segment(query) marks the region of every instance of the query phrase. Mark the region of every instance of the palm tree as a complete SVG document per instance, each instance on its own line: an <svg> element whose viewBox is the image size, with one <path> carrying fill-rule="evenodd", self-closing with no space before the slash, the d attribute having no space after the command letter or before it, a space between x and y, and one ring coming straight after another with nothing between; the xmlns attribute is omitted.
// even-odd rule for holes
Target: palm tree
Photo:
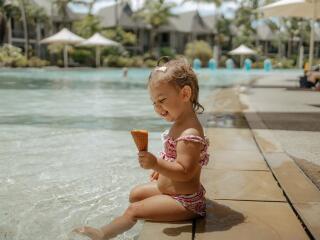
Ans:
<svg viewBox="0 0 320 240"><path fill-rule="evenodd" d="M48 17L44 9L36 5L32 2L29 0L16 0L17 5L18 4L20 11L21 15L21 19L23 26L24 35L24 39L25 57L28 58L29 56L29 40L30 36L29 31L29 27L33 25L36 30L37 46L37 52L39 55L40 51L39 47L40 35L40 28L39 30L40 25L38 24L48 22Z"/></svg>
<svg viewBox="0 0 320 240"><path fill-rule="evenodd" d="M11 2L4 0L0 0L0 43L5 41L4 40L5 36L7 35L9 45L10 44L12 44L12 32L11 23L13 16L17 16L17 7L12 4L11 3Z"/></svg>
<svg viewBox="0 0 320 240"><path fill-rule="evenodd" d="M298 38L299 40L299 47L301 47L304 41L305 41L310 38L310 34L311 30L310 31L310 26L307 21L300 18L291 18L289 19L285 19L283 25L287 33L288 37L288 48L287 57L291 57L293 45L293 41Z"/></svg>
<svg viewBox="0 0 320 240"><path fill-rule="evenodd" d="M86 2L78 1L78 3L84 5L88 7L88 13L85 17L80 20L74 22L72 27L76 34L77 34L85 38L87 38L94 34L94 33L102 31L102 27L100 26L100 22L99 18L92 13L93 8L94 4L99 0L91 0L90 2Z"/></svg>
<svg viewBox="0 0 320 240"><path fill-rule="evenodd" d="M25 56L28 60L29 52L29 42L28 25L28 21L26 13L26 1L24 0L18 0L19 5L21 13L21 18L23 26L24 36L25 39L24 44L25 52L24 50Z"/></svg>
<svg viewBox="0 0 320 240"><path fill-rule="evenodd" d="M4 2L5 4L4 0L0 0L0 43L4 42L4 39L6 27L6 18L4 8Z"/></svg>
<svg viewBox="0 0 320 240"><path fill-rule="evenodd" d="M152 29L150 32L150 54L154 56L154 48L156 36L157 36L159 27L168 23L169 22L169 18L172 17L177 16L174 14L170 12L171 8L176 5L166 3L162 0L156 1L158 0L148 0L150 1L145 1L145 3L144 7L135 14L135 17L143 19L146 23L150 25Z"/></svg>
<svg viewBox="0 0 320 240"><path fill-rule="evenodd" d="M95 0L89 1L89 2L85 0L53 0L52 4L55 5L57 13L61 16L62 20L62 26L65 28L70 21L70 20L68 12L68 6L70 3L74 3L83 4L89 6L91 12ZM52 22L53 24L53 20L54 16L52 16ZM52 9L54 8L52 5Z"/></svg>
<svg viewBox="0 0 320 240"><path fill-rule="evenodd" d="M61 14L62 22L62 26L66 28L67 22L69 22L68 9L68 4L74 1L72 0L56 0L52 3L56 6L56 10L59 15ZM53 16L52 17L53 19Z"/></svg>
<svg viewBox="0 0 320 240"><path fill-rule="evenodd" d="M43 9L37 7L32 4L27 0L7 0L0 2L0 10L1 14L0 21L1 23L6 25L5 30L8 37L8 43L12 45L12 28L11 23L13 18L21 20L23 28L24 36L24 47L25 51L24 52L27 59L29 55L28 51L29 49L29 38L28 25L34 21L44 22L46 16ZM37 25L34 22L33 25ZM3 41L3 35L1 39Z"/></svg>
<svg viewBox="0 0 320 240"><path fill-rule="evenodd" d="M42 36L41 35L41 24L43 24L47 26L49 25L49 18L44 8L39 7L31 5L28 5L26 13L27 13L28 23L29 21L30 26L34 26L34 28L36 31L36 51L38 56L40 57L40 41Z"/></svg>
<svg viewBox="0 0 320 240"><path fill-rule="evenodd" d="M6 14L2 15L2 19L5 19L5 17L10 21L7 21L7 25L9 40L8 38L10 45L11 43L11 21L12 15L9 13L12 13L13 9L19 8L20 12L21 22L22 20L24 34L25 42L24 49L25 47L25 53L26 59L28 56L28 49L29 43L28 32L28 28L26 12L26 0L9 0L5 1L2 1L2 3L3 9L5 13ZM10 27L10 31L9 29Z"/></svg>
<svg viewBox="0 0 320 240"><path fill-rule="evenodd" d="M217 7L221 6L222 2L222 0L195 0L195 2L199 3L203 2L201 3L213 3L217 6L219 6ZM187 2L191 0L185 0L182 2Z"/></svg>

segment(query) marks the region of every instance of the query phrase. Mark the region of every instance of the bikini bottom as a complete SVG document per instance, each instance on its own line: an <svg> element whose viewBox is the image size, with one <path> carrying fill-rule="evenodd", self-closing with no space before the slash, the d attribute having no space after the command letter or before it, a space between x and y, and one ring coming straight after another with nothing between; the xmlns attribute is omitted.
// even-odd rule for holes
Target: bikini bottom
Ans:
<svg viewBox="0 0 320 240"><path fill-rule="evenodd" d="M168 195L170 196L181 204L187 209L203 217L206 215L206 205L205 194L206 192L203 186L201 185L200 189L198 192L191 194L180 194Z"/></svg>

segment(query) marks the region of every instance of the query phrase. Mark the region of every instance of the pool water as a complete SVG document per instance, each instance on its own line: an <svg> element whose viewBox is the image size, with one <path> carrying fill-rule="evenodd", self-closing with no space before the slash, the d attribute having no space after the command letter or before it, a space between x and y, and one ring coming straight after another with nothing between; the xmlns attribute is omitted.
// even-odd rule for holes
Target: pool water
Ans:
<svg viewBox="0 0 320 240"><path fill-rule="evenodd" d="M136 159L136 150L129 131L141 128L150 130L150 152L157 153L161 150L160 133L170 127L167 123L155 115L146 87L149 69L129 69L128 78L122 78L122 71L117 69L0 69L0 76L0 240L47 240L84 239L69 233L74 228L85 224L97 227L109 222L116 216L121 214L128 205L128 194L133 186L148 181L149 172L140 168ZM248 74L242 71L237 72L219 71L214 73L206 69L198 72L200 87L200 100L204 99L214 88L244 83L263 73L255 72ZM131 230L117 237L117 239L135 239L141 228L141 222Z"/></svg>

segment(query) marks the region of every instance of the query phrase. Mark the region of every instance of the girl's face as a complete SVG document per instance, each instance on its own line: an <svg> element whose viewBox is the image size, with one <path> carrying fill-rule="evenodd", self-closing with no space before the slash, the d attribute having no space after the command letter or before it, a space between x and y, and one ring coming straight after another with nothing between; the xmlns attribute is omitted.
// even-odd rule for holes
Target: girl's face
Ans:
<svg viewBox="0 0 320 240"><path fill-rule="evenodd" d="M173 122L177 120L184 110L184 108L189 100L182 94L182 90L176 88L171 84L164 81L159 81L155 80L150 82L149 87L149 93L156 113L158 113L161 117L170 122Z"/></svg>

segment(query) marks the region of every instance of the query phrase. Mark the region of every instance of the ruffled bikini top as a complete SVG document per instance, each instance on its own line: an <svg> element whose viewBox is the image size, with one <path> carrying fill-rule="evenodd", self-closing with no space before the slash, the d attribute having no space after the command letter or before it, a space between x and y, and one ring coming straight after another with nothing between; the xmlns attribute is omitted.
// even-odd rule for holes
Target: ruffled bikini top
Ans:
<svg viewBox="0 0 320 240"><path fill-rule="evenodd" d="M202 167L203 166L207 165L209 160L209 155L207 151L209 144L209 140L206 136L205 139L204 139L198 136L192 135L188 135L180 137L174 140L170 135L169 137L169 130L167 130L161 134L161 138L163 143L163 150L164 151L160 152L160 157L165 160L167 161L174 162L176 159L177 155L176 150L177 142L182 140L187 141L197 142L203 144L204 148L201 150L199 163Z"/></svg>

